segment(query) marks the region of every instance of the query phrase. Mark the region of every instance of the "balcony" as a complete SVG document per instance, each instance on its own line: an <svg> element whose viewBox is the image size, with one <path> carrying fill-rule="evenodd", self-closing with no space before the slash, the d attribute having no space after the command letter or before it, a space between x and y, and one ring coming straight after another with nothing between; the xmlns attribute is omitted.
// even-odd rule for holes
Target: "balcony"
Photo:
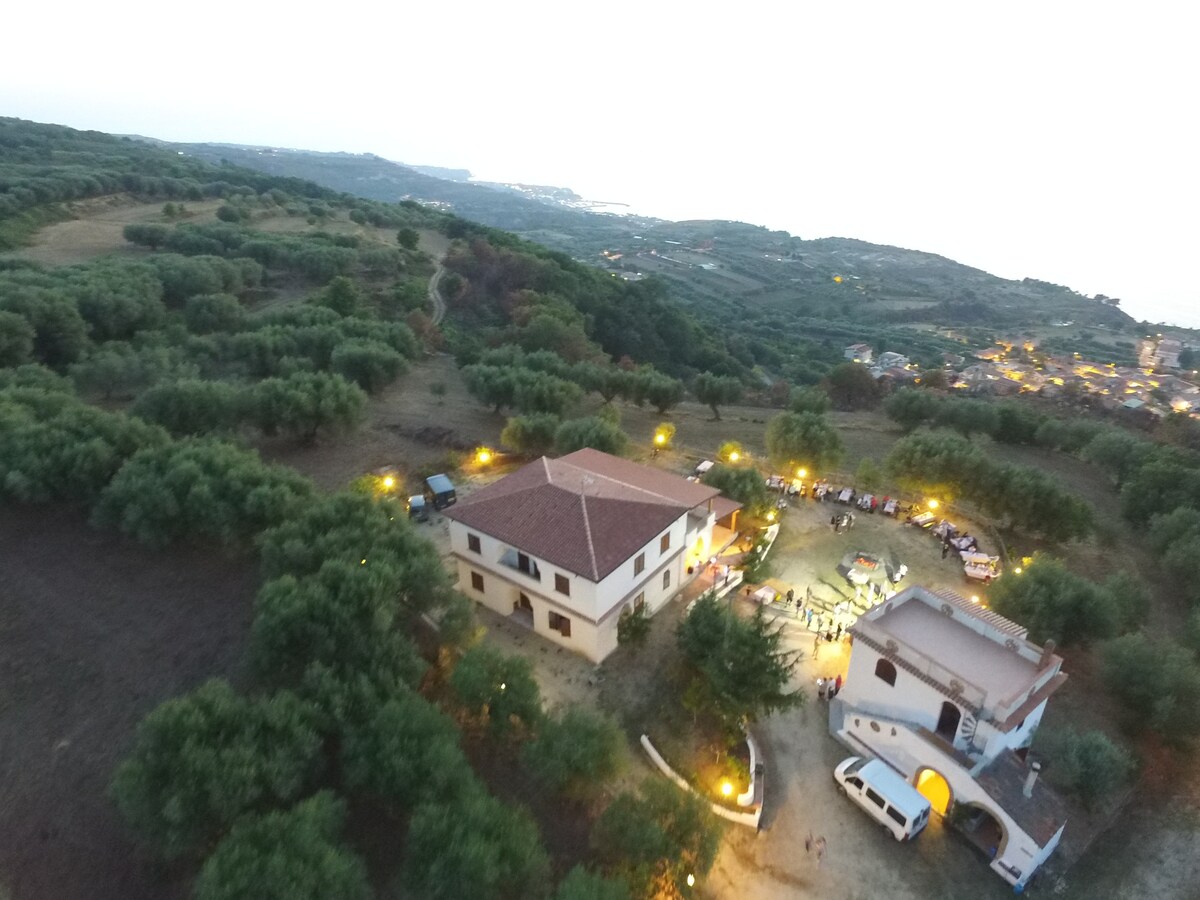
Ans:
<svg viewBox="0 0 1200 900"><path fill-rule="evenodd" d="M537 563L525 554L509 547L500 557L499 564L519 572L532 579L540 582L541 576Z"/></svg>

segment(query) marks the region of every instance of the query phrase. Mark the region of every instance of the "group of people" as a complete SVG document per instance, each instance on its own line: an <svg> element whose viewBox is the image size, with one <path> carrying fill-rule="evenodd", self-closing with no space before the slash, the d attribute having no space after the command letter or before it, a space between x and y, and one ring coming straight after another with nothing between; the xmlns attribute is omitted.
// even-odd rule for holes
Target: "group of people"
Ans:
<svg viewBox="0 0 1200 900"><path fill-rule="evenodd" d="M818 700L831 700L840 692L843 682L843 678L841 674L837 674L836 678L832 677L817 678L816 683Z"/></svg>

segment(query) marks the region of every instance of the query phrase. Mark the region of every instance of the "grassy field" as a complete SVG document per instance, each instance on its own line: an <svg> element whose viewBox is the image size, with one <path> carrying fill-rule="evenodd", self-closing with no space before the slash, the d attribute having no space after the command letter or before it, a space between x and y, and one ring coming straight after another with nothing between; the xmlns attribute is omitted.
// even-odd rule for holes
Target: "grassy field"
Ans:
<svg viewBox="0 0 1200 900"><path fill-rule="evenodd" d="M6 885L15 900L57 900L88 897L97 900L158 900L188 896L184 873L163 869L138 853L105 793L116 765L129 749L136 723L162 700L183 693L213 675L238 676L258 577L254 565L202 549L152 551L89 528L78 512L60 507L0 507L0 712L0 785L0 897Z"/></svg>

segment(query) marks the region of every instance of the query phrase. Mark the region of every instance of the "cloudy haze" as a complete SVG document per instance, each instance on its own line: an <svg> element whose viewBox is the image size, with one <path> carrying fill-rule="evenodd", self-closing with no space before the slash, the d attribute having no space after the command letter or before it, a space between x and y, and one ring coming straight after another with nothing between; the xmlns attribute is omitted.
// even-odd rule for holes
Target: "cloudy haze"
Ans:
<svg viewBox="0 0 1200 900"><path fill-rule="evenodd" d="M187 141L220 141L375 153L395 160L470 169L480 178L567 185L588 198L629 202L640 212L670 218L730 218L787 230L804 238L838 235L932 251L1007 277L1030 276L1120 298L1136 317L1200 327L1200 294L1191 272L1200 203L1195 91L1200 75L1189 4L939 3L544 3L333 4L262 9L251 3L77 5L26 4L5 12L6 50L0 57L0 113L77 127Z"/></svg>

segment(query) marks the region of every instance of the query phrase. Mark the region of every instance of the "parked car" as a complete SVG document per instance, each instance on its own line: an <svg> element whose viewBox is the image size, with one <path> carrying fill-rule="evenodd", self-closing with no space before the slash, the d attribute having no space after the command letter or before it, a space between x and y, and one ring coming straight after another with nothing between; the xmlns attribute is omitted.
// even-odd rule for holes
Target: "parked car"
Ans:
<svg viewBox="0 0 1200 900"><path fill-rule="evenodd" d="M441 510L456 503L456 493L454 485L445 474L437 474L427 478L425 495L435 510Z"/></svg>
<svg viewBox="0 0 1200 900"><path fill-rule="evenodd" d="M928 824L931 803L895 771L880 760L868 760L855 756L845 760L834 769L834 779L840 791L860 806L898 841L913 840Z"/></svg>
<svg viewBox="0 0 1200 900"><path fill-rule="evenodd" d="M428 521L428 508L425 495L415 495L408 498L407 503L407 512L410 519L417 522L424 522Z"/></svg>

